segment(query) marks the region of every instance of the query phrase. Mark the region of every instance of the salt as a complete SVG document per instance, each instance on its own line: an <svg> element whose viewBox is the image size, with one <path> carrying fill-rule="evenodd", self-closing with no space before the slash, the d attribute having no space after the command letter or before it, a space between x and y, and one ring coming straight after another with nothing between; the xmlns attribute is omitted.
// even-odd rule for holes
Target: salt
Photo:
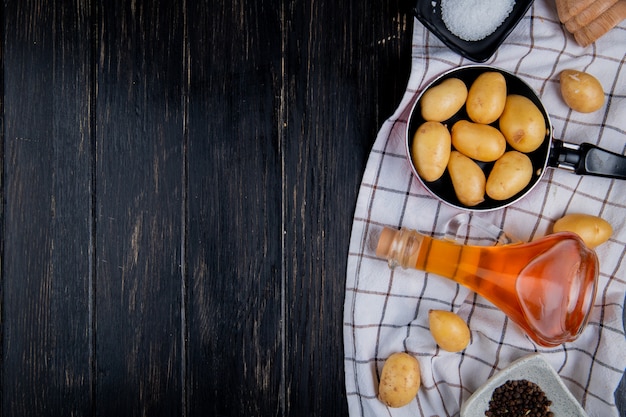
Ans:
<svg viewBox="0 0 626 417"><path fill-rule="evenodd" d="M468 41L476 41L484 39L495 31L505 20L511 12L515 4L515 0L441 0L441 6L442 18L444 23L450 32L462 39Z"/></svg>

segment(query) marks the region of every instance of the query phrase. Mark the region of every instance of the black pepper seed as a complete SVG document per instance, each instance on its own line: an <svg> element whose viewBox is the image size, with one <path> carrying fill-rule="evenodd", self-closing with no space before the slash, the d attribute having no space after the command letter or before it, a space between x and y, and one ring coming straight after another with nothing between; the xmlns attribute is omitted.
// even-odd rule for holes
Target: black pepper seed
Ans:
<svg viewBox="0 0 626 417"><path fill-rule="evenodd" d="M551 402L538 385L528 380L523 379L521 380L510 380L495 389L489 403L489 409L485 412L485 416L490 417L506 416L507 417L552 417L555 415L550 410Z"/></svg>

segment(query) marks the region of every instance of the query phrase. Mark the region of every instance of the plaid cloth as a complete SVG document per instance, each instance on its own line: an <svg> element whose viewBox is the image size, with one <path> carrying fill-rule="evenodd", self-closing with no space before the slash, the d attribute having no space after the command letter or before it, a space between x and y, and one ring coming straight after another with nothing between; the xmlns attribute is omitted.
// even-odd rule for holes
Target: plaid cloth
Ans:
<svg viewBox="0 0 626 417"><path fill-rule="evenodd" d="M553 348L544 348L535 344L500 311L483 298L447 279L415 270L389 269L385 261L376 258L369 238L373 230L383 226L411 228L432 236L442 236L444 223L460 212L434 199L411 174L405 154L405 128L410 109L422 87L441 73L458 66L472 63L451 52L415 19L412 54L412 72L406 93L397 111L383 125L373 146L364 174L356 206L348 258L344 320L344 343L347 398L350 416L454 416L459 414L461 404L492 375L523 356L538 352L551 364L590 416L618 416L613 395L626 368L626 342L623 323L623 308L626 289L626 181L576 175L562 169L548 169L537 187L521 201L505 209L473 215L500 227L518 239L529 241L549 233L555 220L567 213L589 213L606 219L614 228L613 238L596 249L600 262L599 288L588 326L576 341ZM550 114L555 136L572 143L589 142L618 153L624 153L626 146L626 21L622 23L588 48L581 48L559 22L553 0L536 0L524 18L488 63L517 74L536 90ZM379 376L385 360L392 352L406 351L418 358L421 366L422 385L416 398L407 406L396 409L387 408L377 398ZM562 69L578 69L595 75L603 84L607 100L602 110L589 114L575 113L564 104L559 92L558 75ZM471 330L471 344L461 353L449 353L438 348L430 335L427 316L430 308L454 311L466 320ZM468 232L466 238L470 242L485 238Z"/></svg>

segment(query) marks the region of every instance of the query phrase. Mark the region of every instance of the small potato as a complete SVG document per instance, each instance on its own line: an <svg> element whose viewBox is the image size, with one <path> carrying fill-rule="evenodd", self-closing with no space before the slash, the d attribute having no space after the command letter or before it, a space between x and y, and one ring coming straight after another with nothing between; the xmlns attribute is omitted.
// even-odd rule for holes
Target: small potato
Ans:
<svg viewBox="0 0 626 417"><path fill-rule="evenodd" d="M611 236L613 232L612 226L605 220L596 216L585 214L568 214L556 221L553 227L553 233L565 231L573 232L580 236L588 247L594 248L607 241Z"/></svg>
<svg viewBox="0 0 626 417"><path fill-rule="evenodd" d="M414 357L404 352L398 352L389 356L385 362L380 377L378 398L389 407L395 408L404 406L410 403L416 396L421 384L420 368L418 360Z"/></svg>
<svg viewBox="0 0 626 417"><path fill-rule="evenodd" d="M518 151L527 153L536 150L543 142L548 133L547 131L546 122L542 113L532 101L524 96L512 94L507 97L504 110L499 120L499 127L509 145Z"/></svg>
<svg viewBox="0 0 626 417"><path fill-rule="evenodd" d="M486 162L494 161L504 154L506 147L506 140L500 131L492 126L478 123L474 123L464 120L460 120L454 124L451 130L451 137L452 145L459 151L465 155L475 160Z"/></svg>
<svg viewBox="0 0 626 417"><path fill-rule="evenodd" d="M430 182L439 179L446 169L450 155L451 149L451 138L450 133L444 125L439 122L425 122L419 127L414 135L413 141L411 147L411 156L419 176L425 181Z"/></svg>
<svg viewBox="0 0 626 417"><path fill-rule="evenodd" d="M502 73L491 71L480 74L472 84L469 90L466 102L466 110L471 120L477 123L489 124L494 122L499 118L503 111L505 104L507 93L506 81Z"/></svg>
<svg viewBox="0 0 626 417"><path fill-rule="evenodd" d="M425 121L437 121L442 122L449 119L459 111L465 103L467 97L468 91L464 82L456 78L449 78L425 91L420 100L421 114Z"/></svg>
<svg viewBox="0 0 626 417"><path fill-rule="evenodd" d="M602 85L594 76L584 72L573 70L563 70L560 74L560 87L562 96L565 102L569 107L578 112L587 113L593 112L598 110L603 106L605 97Z"/></svg>
<svg viewBox="0 0 626 417"><path fill-rule="evenodd" d="M448 169L452 182L455 193L460 202L467 206L474 206L484 201L486 179L483 170L470 158L457 151L452 151L450 157L448 164Z"/></svg>
<svg viewBox="0 0 626 417"><path fill-rule="evenodd" d="M529 183L533 175L533 168L531 160L526 154L516 151L509 151L496 161L487 179L486 186L486 194L494 200L505 200L515 195L524 189Z"/></svg>
<svg viewBox="0 0 626 417"><path fill-rule="evenodd" d="M466 348L470 340L470 331L464 320L453 312L440 310L429 310L429 321L430 331L436 343L443 349L450 352L459 352Z"/></svg>

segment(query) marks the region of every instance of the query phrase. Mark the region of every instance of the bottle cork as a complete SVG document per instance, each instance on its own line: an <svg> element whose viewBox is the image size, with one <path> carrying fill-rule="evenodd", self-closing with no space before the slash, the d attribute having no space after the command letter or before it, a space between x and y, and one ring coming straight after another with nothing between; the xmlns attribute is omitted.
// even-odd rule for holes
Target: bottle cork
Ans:
<svg viewBox="0 0 626 417"><path fill-rule="evenodd" d="M391 248L391 245L394 239L396 232L395 230L385 227L380 232L376 246L376 256L380 258L384 258L384 259L388 258L389 252Z"/></svg>

